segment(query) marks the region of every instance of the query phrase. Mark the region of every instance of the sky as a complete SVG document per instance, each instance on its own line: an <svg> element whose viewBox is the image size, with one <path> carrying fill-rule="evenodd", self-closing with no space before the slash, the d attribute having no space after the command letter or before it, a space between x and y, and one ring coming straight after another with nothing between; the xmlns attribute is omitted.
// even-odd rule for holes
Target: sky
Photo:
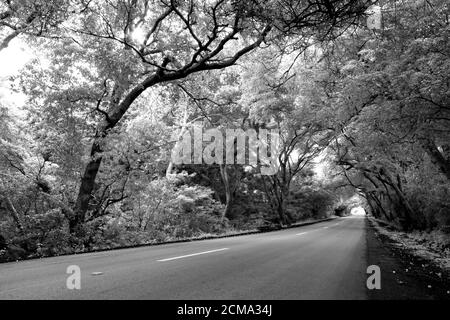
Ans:
<svg viewBox="0 0 450 320"><path fill-rule="evenodd" d="M25 95L11 90L8 78L12 76L17 75L20 70L32 57L31 49L22 41L18 37L12 41L8 47L0 51L0 97L2 105L8 107L12 115L17 115L21 113L20 109L24 104L26 99Z"/></svg>

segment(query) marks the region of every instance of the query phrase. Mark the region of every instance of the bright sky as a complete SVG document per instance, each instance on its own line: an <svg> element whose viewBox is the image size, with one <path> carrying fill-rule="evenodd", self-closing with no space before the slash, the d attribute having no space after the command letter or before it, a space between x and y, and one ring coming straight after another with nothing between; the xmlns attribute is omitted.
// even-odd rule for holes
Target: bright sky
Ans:
<svg viewBox="0 0 450 320"><path fill-rule="evenodd" d="M326 151L322 151L314 160L314 166L313 170L319 179L324 179L326 175L327 165L325 159L326 161L327 156Z"/></svg>
<svg viewBox="0 0 450 320"><path fill-rule="evenodd" d="M15 92L10 89L10 84L8 80L9 77L17 74L22 67L32 58L32 53L28 46L24 42L17 38L10 42L10 44L7 48L0 51L0 97L2 105L9 107L12 114L20 114L19 108L23 106L26 99L25 95Z"/></svg>
<svg viewBox="0 0 450 320"><path fill-rule="evenodd" d="M30 50L24 42L16 38L10 44L7 48L0 51L0 63L1 77L12 75L16 72L31 58L31 54Z"/></svg>

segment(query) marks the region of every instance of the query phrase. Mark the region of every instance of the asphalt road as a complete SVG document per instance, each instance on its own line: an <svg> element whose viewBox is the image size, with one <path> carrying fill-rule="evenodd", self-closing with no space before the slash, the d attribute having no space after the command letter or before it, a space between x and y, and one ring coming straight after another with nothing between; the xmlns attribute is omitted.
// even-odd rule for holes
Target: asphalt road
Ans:
<svg viewBox="0 0 450 320"><path fill-rule="evenodd" d="M270 299L366 299L367 260L366 251L365 221L363 216L352 216L301 227L266 233L210 240L162 245L32 260L0 265L0 299ZM69 290L65 283L69 276L66 272L69 265L78 265L81 271L81 289Z"/></svg>

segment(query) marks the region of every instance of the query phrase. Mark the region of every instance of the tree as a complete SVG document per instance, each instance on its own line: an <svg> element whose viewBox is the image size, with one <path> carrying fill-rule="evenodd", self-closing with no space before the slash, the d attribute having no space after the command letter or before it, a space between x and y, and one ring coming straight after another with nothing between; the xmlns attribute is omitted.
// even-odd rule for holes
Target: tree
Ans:
<svg viewBox="0 0 450 320"><path fill-rule="evenodd" d="M212 3L164 1L156 2L150 11L150 1L135 1L131 2L117 1L116 6L109 3L95 3L87 9L82 19L84 26L71 28L75 35L92 39L101 43L112 41L118 45L114 47L116 54L132 55L142 61L141 78L132 73L126 80L115 81L113 91L106 93L114 96L105 108L104 118L98 127L90 153L91 158L84 171L75 205L75 215L70 223L73 231L83 222L85 214L88 209L95 181L102 159L102 140L108 136L108 132L116 126L136 99L147 89L161 83L182 79L192 74L203 71L226 68L234 64L244 55L258 47L267 37L274 25L279 29L298 30L314 30L328 26L328 30L349 20L354 21L365 7L356 1L348 1L344 3L327 1L310 4L302 3L306 10L283 11L281 16L270 10L268 15L260 15L255 12L260 4L256 2L249 5L244 2L216 1ZM231 48L229 43L237 41L238 46Z"/></svg>
<svg viewBox="0 0 450 320"><path fill-rule="evenodd" d="M242 221L261 220L267 212L267 201L257 174L242 165L219 165L212 168L170 165L169 157L174 141L168 137L176 130L188 130L193 122L201 120L209 127L262 128L267 119L276 118L283 132L285 151L282 161L285 168L298 167L277 173L280 183L275 190L289 201L292 194L289 181L301 182L300 173L325 144L325 124L316 122L313 115L323 109L312 106L321 98L318 92L308 93L301 106L296 102L295 87L288 84L295 80L289 70L266 78L259 60L266 62L279 59L293 65L297 54L312 43L333 39L348 26L356 23L369 2L349 1L195 1L118 0L110 1L57 1L43 2L30 0L22 2L4 1L0 27L6 45L19 34L38 54L10 84L27 95L26 117L16 129L27 128L23 134L11 134L2 129L1 171L2 214L8 218L0 225L1 233L9 243L22 247L24 255L47 255L90 248L148 242L153 237L162 239L225 228L230 220ZM242 76L242 69L250 74L259 63L258 75L268 83L261 83ZM319 192L304 189L304 196L324 199ZM5 116L1 121L11 128L17 125ZM285 217L287 203L284 199L279 207ZM256 98L254 102L243 99L246 94ZM174 170L188 170L189 175ZM297 163L291 159L299 154Z"/></svg>
<svg viewBox="0 0 450 320"><path fill-rule="evenodd" d="M6 48L13 39L22 34L36 37L52 36L56 33L61 23L67 19L73 10L83 10L83 7L87 5L83 0L73 2L66 0L1 0L0 5L0 51Z"/></svg>
<svg viewBox="0 0 450 320"><path fill-rule="evenodd" d="M373 211L386 219L398 222L404 229L419 228L429 228L436 225L436 220L443 221L448 209L447 201L441 201L448 193L448 131L448 73L444 71L448 66L448 37L447 8L442 0L424 3L387 4L389 11L384 14L384 30L369 33L361 29L355 34L345 35L326 50L332 54L324 56L335 71L331 80L337 83L335 92L338 115L341 120L340 133L335 145L337 160L344 168L343 173L351 184L365 195ZM429 167L430 161L435 164L434 171ZM430 187L421 188L424 183ZM431 206L437 214L431 213Z"/></svg>

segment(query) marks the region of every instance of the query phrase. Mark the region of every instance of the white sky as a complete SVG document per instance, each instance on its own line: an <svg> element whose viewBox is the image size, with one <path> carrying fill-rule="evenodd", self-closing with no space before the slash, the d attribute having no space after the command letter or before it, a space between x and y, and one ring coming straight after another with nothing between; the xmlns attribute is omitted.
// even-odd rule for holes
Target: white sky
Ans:
<svg viewBox="0 0 450 320"><path fill-rule="evenodd" d="M19 71L32 57L32 53L29 47L22 41L18 38L15 38L7 48L0 51L0 97L2 105L9 107L11 114L16 115L20 114L20 109L24 104L26 99L25 95L15 92L10 89L9 77L16 75Z"/></svg>
<svg viewBox="0 0 450 320"><path fill-rule="evenodd" d="M0 77L9 76L15 74L24 64L30 60L31 56L31 51L27 45L22 41L18 37L17 39L12 40L10 44L7 48L0 51Z"/></svg>

